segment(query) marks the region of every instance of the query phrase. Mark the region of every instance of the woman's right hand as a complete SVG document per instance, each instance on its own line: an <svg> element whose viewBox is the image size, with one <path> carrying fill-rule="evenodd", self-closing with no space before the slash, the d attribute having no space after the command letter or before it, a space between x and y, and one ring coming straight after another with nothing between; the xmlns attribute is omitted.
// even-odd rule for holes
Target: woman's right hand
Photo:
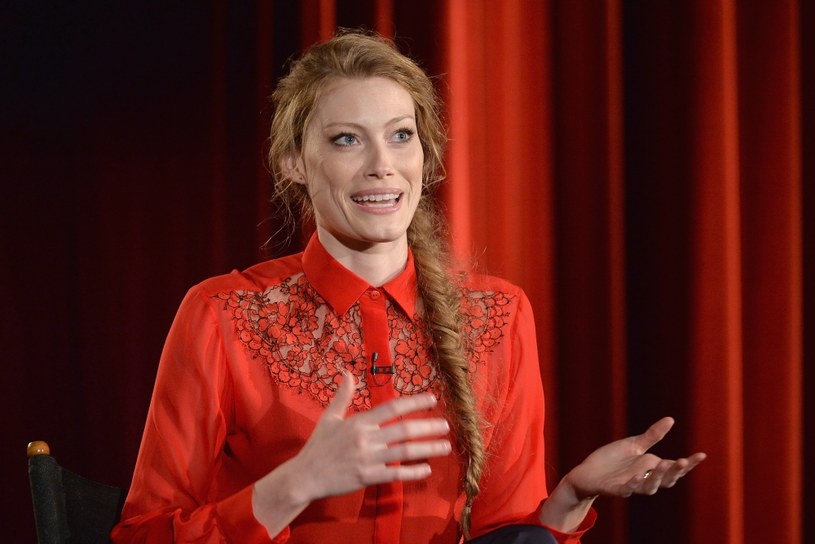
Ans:
<svg viewBox="0 0 815 544"><path fill-rule="evenodd" d="M400 420L401 416L431 408L437 403L436 397L429 393L398 398L367 411L346 417L355 389L354 378L346 373L333 400L322 416L307 443L294 460L302 472L301 484L309 501L325 497L345 494L368 486L399 480L418 480L430 475L430 466L425 462L409 464L389 465L389 463L414 461L450 454L451 442L445 438L427 439L447 435L450 427L445 419L437 418Z"/></svg>
<svg viewBox="0 0 815 544"><path fill-rule="evenodd" d="M430 475L430 464L419 460L448 455L451 451L451 442L445 437L449 432L449 424L443 418L401 419L402 416L431 408L437 404L436 396L428 393L397 398L365 412L347 415L355 390L355 379L349 374L345 374L333 400L326 409L309 439L299 454L256 482L253 495L253 508L256 518L267 527L272 538L300 513L309 503L317 499L349 493L373 485L399 480L420 480Z"/></svg>

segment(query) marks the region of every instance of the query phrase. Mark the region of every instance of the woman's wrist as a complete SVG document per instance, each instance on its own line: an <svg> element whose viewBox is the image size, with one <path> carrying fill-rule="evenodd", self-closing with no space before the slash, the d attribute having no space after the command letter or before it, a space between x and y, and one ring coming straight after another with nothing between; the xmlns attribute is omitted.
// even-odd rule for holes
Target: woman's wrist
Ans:
<svg viewBox="0 0 815 544"><path fill-rule="evenodd" d="M597 496L587 496L580 493L570 480L570 476L568 473L558 484L543 504L540 515L541 523L550 528L566 533L575 531L584 520Z"/></svg>
<svg viewBox="0 0 815 544"><path fill-rule="evenodd" d="M252 507L254 516L261 524L265 526L271 539L282 531L310 504L307 484L302 486L294 460L290 460L254 483L252 498Z"/></svg>

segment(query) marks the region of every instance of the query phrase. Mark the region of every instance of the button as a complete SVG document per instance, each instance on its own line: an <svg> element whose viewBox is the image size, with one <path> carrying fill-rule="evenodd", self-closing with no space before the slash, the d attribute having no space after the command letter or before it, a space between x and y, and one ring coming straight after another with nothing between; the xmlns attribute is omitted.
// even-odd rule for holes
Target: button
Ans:
<svg viewBox="0 0 815 544"><path fill-rule="evenodd" d="M372 300L377 300L380 296L380 292L377 290L372 290L369 295Z"/></svg>

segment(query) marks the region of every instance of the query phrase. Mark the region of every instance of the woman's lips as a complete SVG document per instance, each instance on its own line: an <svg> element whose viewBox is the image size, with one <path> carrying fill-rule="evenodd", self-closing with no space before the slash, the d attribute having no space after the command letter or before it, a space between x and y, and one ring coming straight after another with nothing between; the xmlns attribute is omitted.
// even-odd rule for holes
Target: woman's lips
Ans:
<svg viewBox="0 0 815 544"><path fill-rule="evenodd" d="M399 204L402 194L401 192L389 191L391 192L384 192L357 194L351 196L352 201L361 206L366 208L381 209L393 208Z"/></svg>

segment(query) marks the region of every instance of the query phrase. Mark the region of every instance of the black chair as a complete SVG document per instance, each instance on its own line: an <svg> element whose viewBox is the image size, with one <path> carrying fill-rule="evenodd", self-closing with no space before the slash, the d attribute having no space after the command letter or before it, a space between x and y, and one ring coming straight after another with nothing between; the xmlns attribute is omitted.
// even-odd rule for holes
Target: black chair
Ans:
<svg viewBox="0 0 815 544"><path fill-rule="evenodd" d="M126 489L101 484L84 478L61 467L52 455L46 442L37 441L29 444L27 450L30 481L37 535L39 544L67 544L71 543L94 544L110 543L109 534L114 525L118 522L127 493Z"/></svg>

